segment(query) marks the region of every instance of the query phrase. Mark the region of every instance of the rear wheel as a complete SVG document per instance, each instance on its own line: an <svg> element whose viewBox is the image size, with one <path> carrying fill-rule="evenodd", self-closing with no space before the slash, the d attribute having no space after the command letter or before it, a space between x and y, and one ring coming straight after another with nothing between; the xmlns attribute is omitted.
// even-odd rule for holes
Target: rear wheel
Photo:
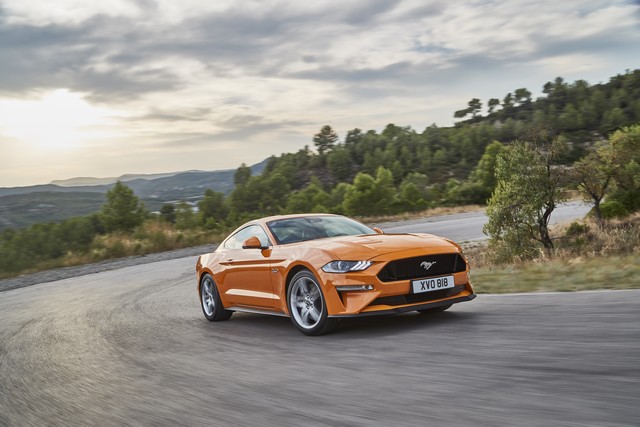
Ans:
<svg viewBox="0 0 640 427"><path fill-rule="evenodd" d="M200 289L200 300L202 309L205 316L209 321L219 321L228 320L234 312L225 309L220 298L217 287L210 274L206 274L201 278Z"/></svg>
<svg viewBox="0 0 640 427"><path fill-rule="evenodd" d="M417 310L419 313L424 314L431 314L443 312L450 308L453 304L449 304L447 305L439 306L439 307Z"/></svg>
<svg viewBox="0 0 640 427"><path fill-rule="evenodd" d="M287 301L289 310L293 324L303 333L307 335L320 335L328 333L337 327L338 320L329 318L325 300L320 286L317 280L311 272L306 269L297 273L292 279L288 288L287 297Z"/></svg>

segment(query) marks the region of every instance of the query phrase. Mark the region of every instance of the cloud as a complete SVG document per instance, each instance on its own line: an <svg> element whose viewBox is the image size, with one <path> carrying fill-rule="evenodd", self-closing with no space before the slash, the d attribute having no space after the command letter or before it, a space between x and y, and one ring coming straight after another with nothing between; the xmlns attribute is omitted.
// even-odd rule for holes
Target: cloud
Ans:
<svg viewBox="0 0 640 427"><path fill-rule="evenodd" d="M129 147L143 150L182 147L201 149L211 143L240 146L238 156L275 153L307 144L321 125L328 123L343 131L357 127L379 130L389 121L419 129L434 121L443 126L451 123L453 111L465 105L470 98L501 97L519 87L528 87L534 93L553 77L582 78L594 83L638 65L640 32L637 2L530 0L515 2L504 0L458 2L410 0L328 0L320 2L281 1L119 0L104 4L82 0L59 0L55 10L33 1L3 0L0 12L0 98L20 99L61 88L81 94L86 101L114 111L120 135L129 135ZM114 147L126 143L123 137L111 143ZM108 137L99 140L108 150Z"/></svg>

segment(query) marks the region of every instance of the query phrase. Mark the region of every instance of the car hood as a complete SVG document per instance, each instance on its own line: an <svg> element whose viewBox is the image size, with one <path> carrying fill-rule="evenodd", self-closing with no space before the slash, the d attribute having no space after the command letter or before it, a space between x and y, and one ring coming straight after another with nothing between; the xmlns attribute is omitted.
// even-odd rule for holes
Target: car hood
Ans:
<svg viewBox="0 0 640 427"><path fill-rule="evenodd" d="M450 251L455 251L456 247L449 241L441 237L428 234L380 234L378 235L354 236L344 236L321 240L317 241L318 246L333 255L334 258L346 260L368 260L381 255L413 249L427 248L432 250L439 249Z"/></svg>

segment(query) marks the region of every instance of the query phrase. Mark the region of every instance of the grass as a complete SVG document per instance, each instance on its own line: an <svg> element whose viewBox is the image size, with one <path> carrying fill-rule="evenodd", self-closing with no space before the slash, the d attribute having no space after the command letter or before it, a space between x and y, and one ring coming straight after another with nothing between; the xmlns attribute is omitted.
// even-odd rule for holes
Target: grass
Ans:
<svg viewBox="0 0 640 427"><path fill-rule="evenodd" d="M508 293L557 291L561 292L608 289L640 289L640 266L638 254L623 256L610 256L591 258L576 258L572 260L555 260L515 265L484 267L472 270L471 275L472 282L477 293L491 293L495 294Z"/></svg>
<svg viewBox="0 0 640 427"><path fill-rule="evenodd" d="M522 259L506 263L497 262L496 254L486 242L476 242L471 246L465 247L465 253L472 267L472 280L478 293L503 293L594 290L603 289L640 289L640 218L640 214L636 214L622 220L611 221L601 230L592 220L578 221L555 230L553 234L556 249L550 254L540 250L537 257L533 259Z"/></svg>

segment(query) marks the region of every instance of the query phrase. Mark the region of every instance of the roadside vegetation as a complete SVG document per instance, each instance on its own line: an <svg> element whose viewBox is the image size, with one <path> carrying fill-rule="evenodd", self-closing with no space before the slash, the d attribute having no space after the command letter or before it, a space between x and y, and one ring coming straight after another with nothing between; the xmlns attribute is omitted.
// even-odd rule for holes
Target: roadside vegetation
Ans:
<svg viewBox="0 0 640 427"><path fill-rule="evenodd" d="M496 293L591 290L600 289L640 289L640 214L637 213L623 219L608 219L601 227L592 215L585 219L561 226L550 233L555 244L553 251L549 252L540 247L535 255L528 258L512 259L508 262L497 262L495 253L484 243L465 248L465 253L472 267L472 280L478 293Z"/></svg>
<svg viewBox="0 0 640 427"><path fill-rule="evenodd" d="M297 152L270 157L262 175L254 175L244 163L234 173L234 190L228 195L207 189L197 206L184 202L163 205L159 211L151 214L128 186L119 182L110 191L100 213L0 232L0 278L37 270L168 250L215 242L246 220L266 215L307 212L329 212L355 216L366 222L432 215L445 209L480 209L486 204L490 221L484 231L491 239L478 255L472 254L480 283L484 274L494 274L496 281L507 268L535 269L539 265L571 265L570 260L612 259L612 266L639 254L637 212L640 208L640 69L613 77L608 83L591 86L582 80L570 84L559 78L544 85L544 96L532 101L530 92L522 87L500 99L490 98L486 114L482 115L482 103L474 97L465 108L454 113L461 121L451 127L428 126L423 132L390 124L381 132L354 129L347 132L343 142L328 124L312 137L315 151L307 146ZM567 198L568 191L578 192L595 208L588 222L572 224L564 235L555 234L548 226L549 217L557 205Z"/></svg>

